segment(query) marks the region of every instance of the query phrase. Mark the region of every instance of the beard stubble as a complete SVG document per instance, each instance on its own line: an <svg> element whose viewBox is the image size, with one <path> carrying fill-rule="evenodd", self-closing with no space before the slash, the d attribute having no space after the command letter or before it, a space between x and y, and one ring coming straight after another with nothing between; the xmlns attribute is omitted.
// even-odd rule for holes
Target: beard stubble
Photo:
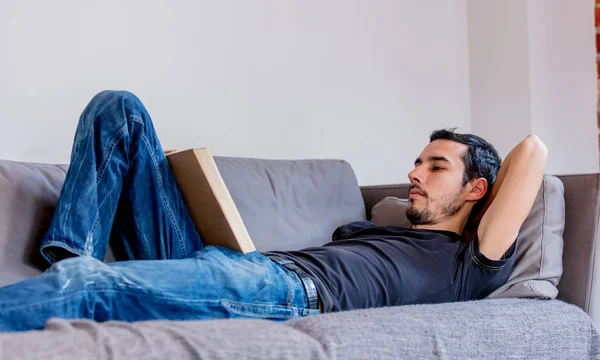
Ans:
<svg viewBox="0 0 600 360"><path fill-rule="evenodd" d="M424 207L420 208L410 204L406 211L406 215L411 224L416 225L433 225L454 215L461 209L460 198L462 190L454 194L448 194L436 199L430 199L426 192L419 189L424 195L426 199L426 203Z"/></svg>

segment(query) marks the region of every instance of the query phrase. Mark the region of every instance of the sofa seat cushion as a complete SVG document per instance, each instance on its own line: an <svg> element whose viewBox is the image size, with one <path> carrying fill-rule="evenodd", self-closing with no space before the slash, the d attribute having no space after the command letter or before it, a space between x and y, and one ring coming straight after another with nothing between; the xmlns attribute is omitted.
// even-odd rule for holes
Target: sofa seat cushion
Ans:
<svg viewBox="0 0 600 360"><path fill-rule="evenodd" d="M557 300L525 299L487 299L464 302L416 305L352 311L290 320L289 325L317 339L338 359L597 359L600 355L598 334L589 316L576 306Z"/></svg>
<svg viewBox="0 0 600 360"><path fill-rule="evenodd" d="M596 359L600 356L598 334L589 317L577 307L557 300L517 299L495 299L454 303L404 306L323 314L278 323L264 320L154 321L132 323L116 322L98 323L87 320L49 320L45 330L0 334L0 359L106 359L110 358L179 359L325 359L335 360L394 359Z"/></svg>
<svg viewBox="0 0 600 360"><path fill-rule="evenodd" d="M255 319L249 320L159 321L150 321L131 323L114 321L103 323L86 320L69 321L58 319L51 319L47 324L45 330L0 334L0 358L20 360L35 359L77 360L84 359L137 359L158 360L209 359L220 360L243 359L271 359L294 360L329 359L318 340L300 331L281 323Z"/></svg>

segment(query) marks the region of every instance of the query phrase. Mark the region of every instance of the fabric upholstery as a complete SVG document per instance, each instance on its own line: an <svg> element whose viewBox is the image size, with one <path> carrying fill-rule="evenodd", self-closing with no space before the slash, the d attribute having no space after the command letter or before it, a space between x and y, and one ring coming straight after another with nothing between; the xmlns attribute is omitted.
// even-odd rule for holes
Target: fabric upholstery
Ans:
<svg viewBox="0 0 600 360"><path fill-rule="evenodd" d="M372 219L372 210L374 206L386 197L390 197L402 199L408 199L410 188L410 184L392 184L390 185L379 185L361 186L361 190L364 202L365 202L365 210L368 219Z"/></svg>
<svg viewBox="0 0 600 360"><path fill-rule="evenodd" d="M565 188L566 215L565 222L563 264L564 270L558 287L559 293L558 298L579 306L590 315L596 325L600 327L600 253L599 249L600 235L599 221L600 217L600 174L580 174L559 176Z"/></svg>
<svg viewBox="0 0 600 360"><path fill-rule="evenodd" d="M562 182L557 177L545 175L543 180L542 185L533 206L520 231L519 244L517 248L515 267L507 283L489 295L488 298L513 297L525 297L556 298L558 291L557 287L563 271L562 257L563 253L563 237L565 217L564 188Z"/></svg>
<svg viewBox="0 0 600 360"><path fill-rule="evenodd" d="M99 323L87 320L70 321L54 319L48 322L45 331L33 331L18 333L0 334L0 358L25 360L34 359L79 360L83 359L164 360L204 359L219 360L244 359L326 359L325 351L317 340L304 333L282 324L259 319L245 320L169 321L150 321L133 323L115 322Z"/></svg>
<svg viewBox="0 0 600 360"><path fill-rule="evenodd" d="M409 227L412 225L405 214L406 210L409 205L408 199L402 199L394 197L386 197L375 205L371 211L371 222L379 226L400 226Z"/></svg>
<svg viewBox="0 0 600 360"><path fill-rule="evenodd" d="M175 359L336 359L344 360L387 359L597 359L599 355L598 334L589 317L578 307L556 300L512 299L496 299L458 303L404 306L323 314L278 323L261 320L173 321L153 321L133 323L50 320L45 330L0 335L0 358L5 359Z"/></svg>
<svg viewBox="0 0 600 360"><path fill-rule="evenodd" d="M283 250L295 250L312 246L319 246L331 241L331 236L337 227L347 223L366 219L364 204L354 171L347 162L339 160L296 160L292 161L215 157L215 161L254 243L258 251Z"/></svg>
<svg viewBox="0 0 600 360"><path fill-rule="evenodd" d="M40 241L49 225L64 179L67 167L44 164L25 163L0 160L0 285L8 284L38 274L46 265L39 252Z"/></svg>
<svg viewBox="0 0 600 360"><path fill-rule="evenodd" d="M531 211L520 230L519 246L517 248L515 267L507 283L490 294L488 298L517 297L556 298L558 291L557 286L563 271L562 260L565 217L564 186L559 179L550 175L545 175L540 189ZM408 205L406 200L392 197L386 197L375 205L371 212L371 221L379 225L407 226L408 222L405 212Z"/></svg>
<svg viewBox="0 0 600 360"><path fill-rule="evenodd" d="M598 358L599 354L598 335L589 318L577 307L555 300L521 299L491 299L458 303L419 305L354 311L292 320L291 326L304 332L319 340L338 359L558 359L583 359Z"/></svg>

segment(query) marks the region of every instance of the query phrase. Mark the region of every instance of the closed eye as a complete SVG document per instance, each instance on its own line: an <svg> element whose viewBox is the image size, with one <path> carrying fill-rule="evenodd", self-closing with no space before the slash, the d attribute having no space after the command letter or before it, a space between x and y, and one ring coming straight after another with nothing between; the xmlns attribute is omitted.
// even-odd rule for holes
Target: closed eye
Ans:
<svg viewBox="0 0 600 360"><path fill-rule="evenodd" d="M433 170L435 171L439 171L444 170L444 168L437 166L433 166Z"/></svg>

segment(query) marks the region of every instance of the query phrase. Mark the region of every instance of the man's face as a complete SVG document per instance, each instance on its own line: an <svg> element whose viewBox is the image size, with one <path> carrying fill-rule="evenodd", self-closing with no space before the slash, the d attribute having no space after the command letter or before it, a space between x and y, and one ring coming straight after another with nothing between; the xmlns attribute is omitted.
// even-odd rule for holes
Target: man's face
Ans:
<svg viewBox="0 0 600 360"><path fill-rule="evenodd" d="M468 146L449 140L436 140L427 145L415 162L415 167L408 175L412 185L409 197L409 206L405 214L413 225L431 225L436 224L453 216L461 209L465 202L464 196L465 190L463 179L465 168L463 158Z"/></svg>

